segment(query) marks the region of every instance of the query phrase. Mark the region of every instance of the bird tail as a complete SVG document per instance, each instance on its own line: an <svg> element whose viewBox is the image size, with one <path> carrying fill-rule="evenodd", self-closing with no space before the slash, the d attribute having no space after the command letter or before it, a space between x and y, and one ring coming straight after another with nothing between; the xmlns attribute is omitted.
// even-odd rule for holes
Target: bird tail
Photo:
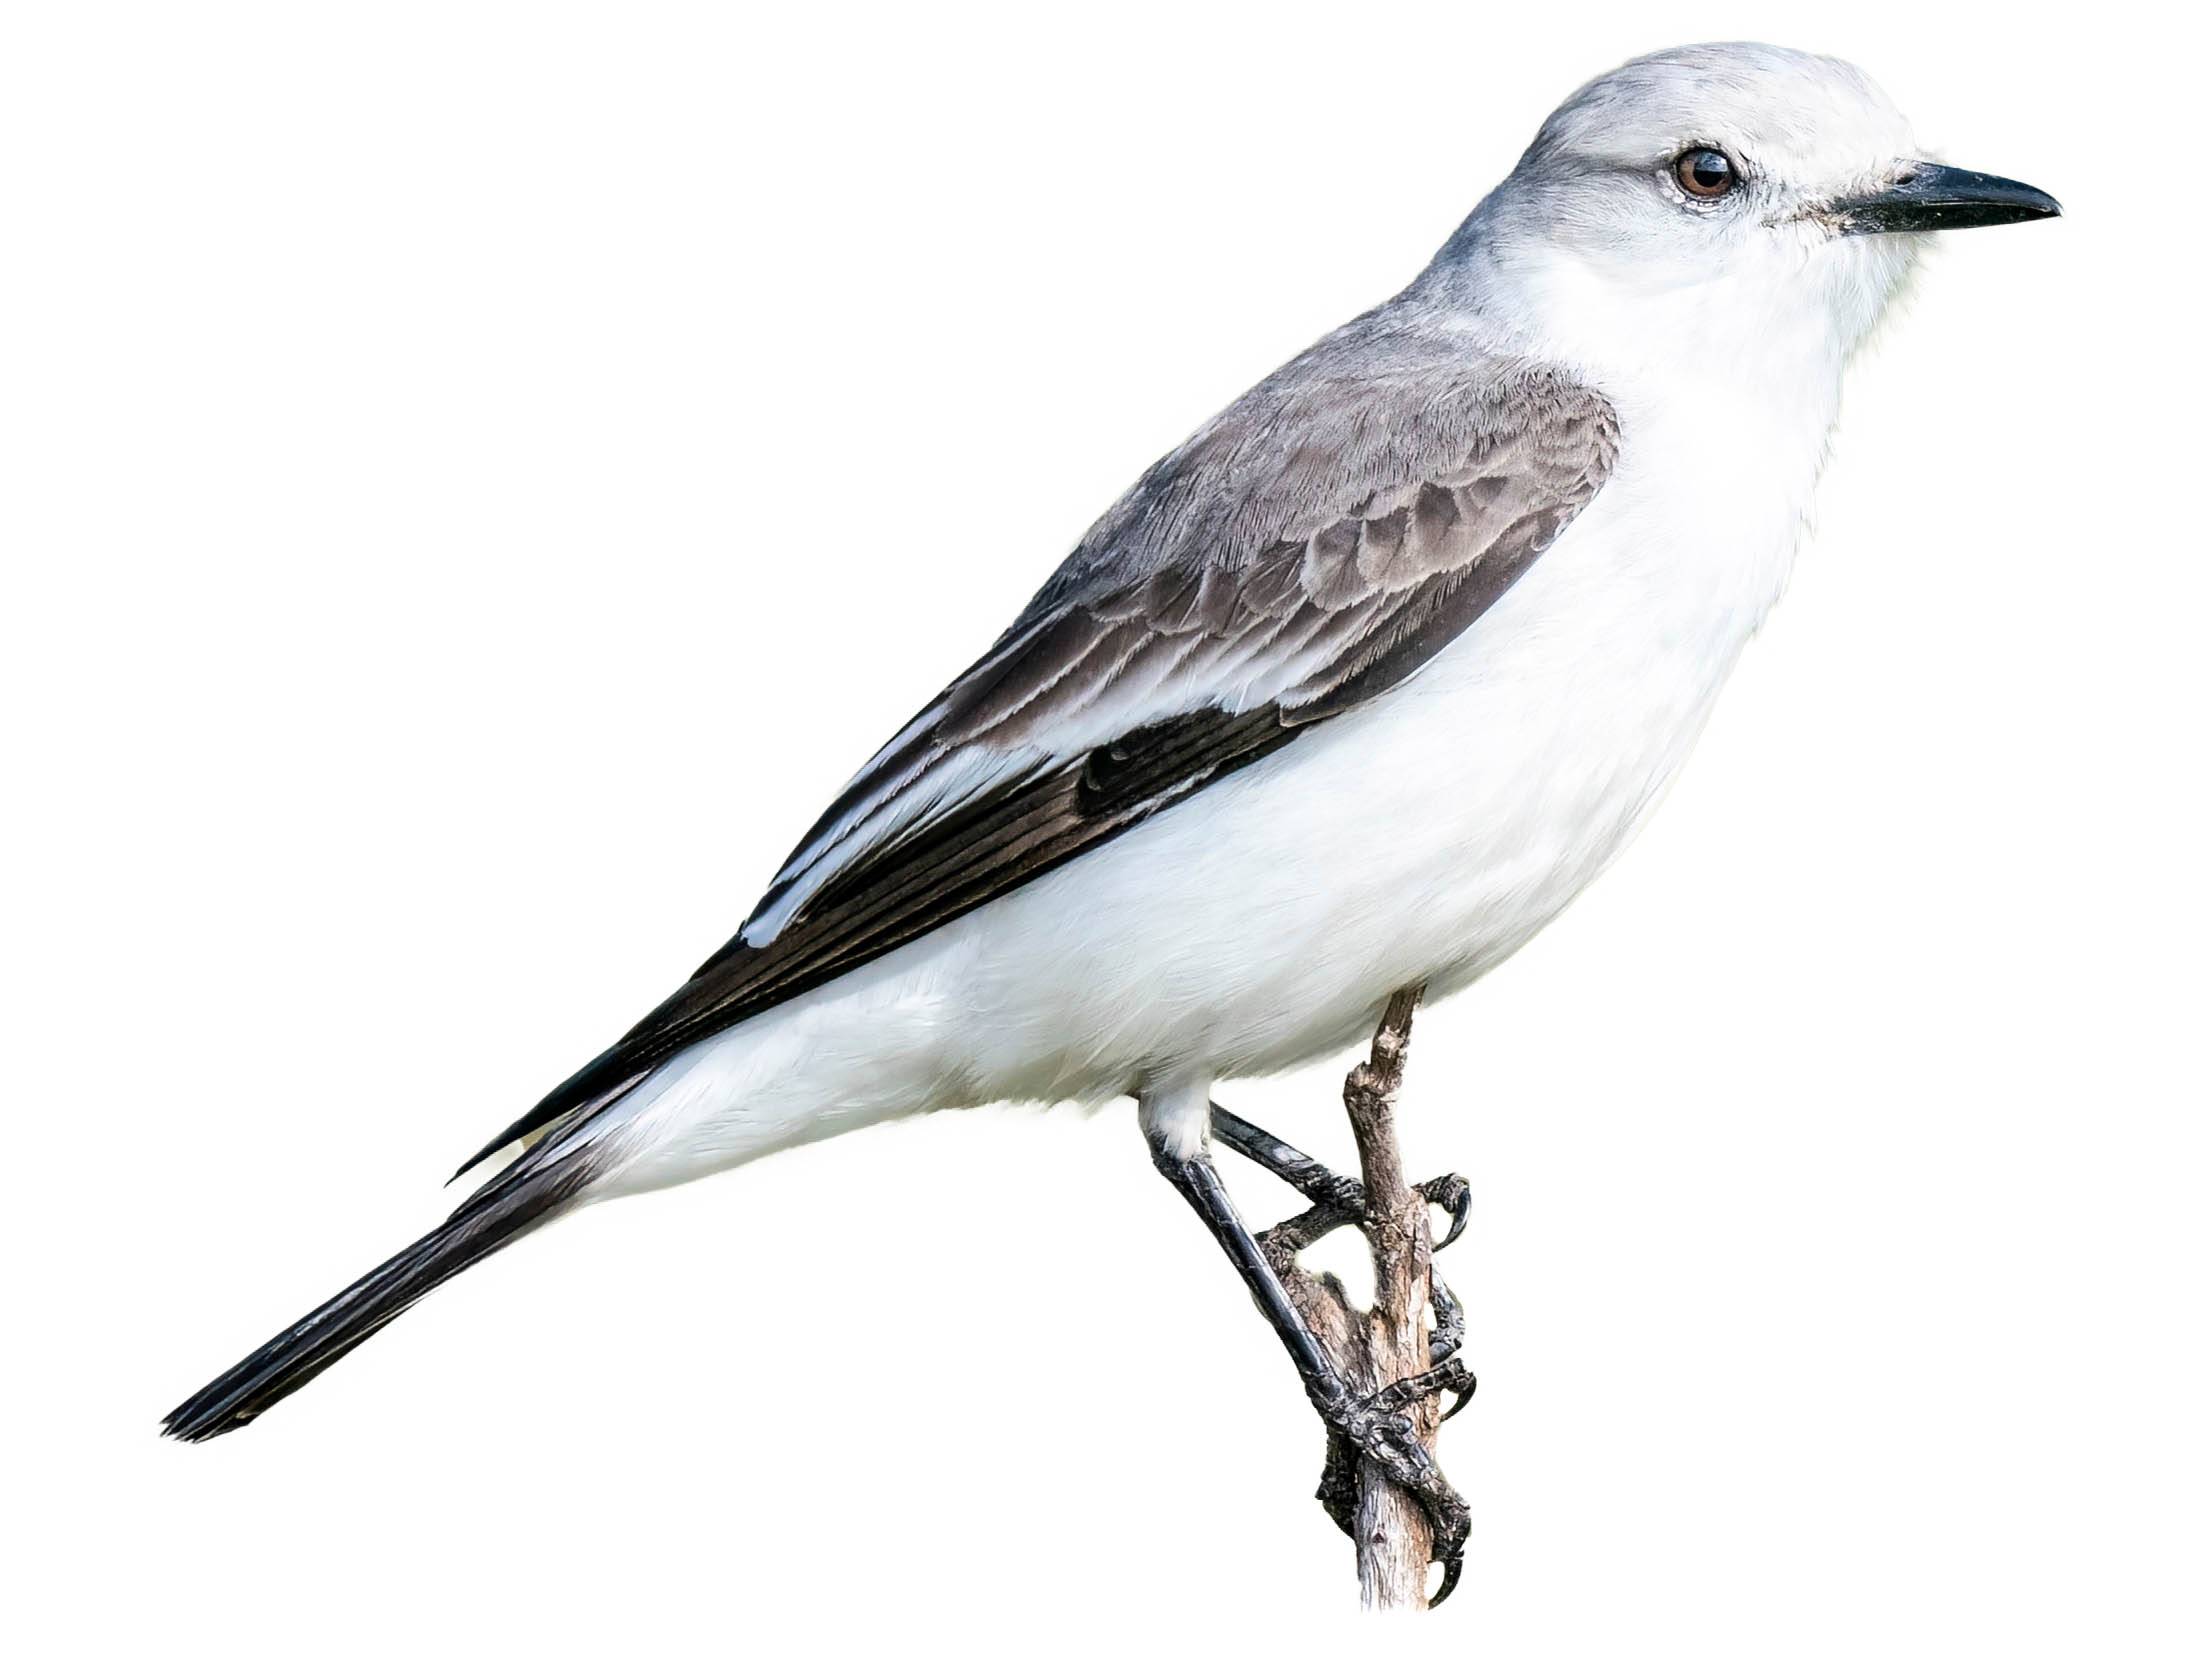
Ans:
<svg viewBox="0 0 2208 1656"><path fill-rule="evenodd" d="M580 1144L559 1157L527 1157L470 1197L443 1223L230 1368L173 1410L163 1421L163 1434L196 1443L235 1430L310 1380L438 1286L568 1209L604 1164Z"/></svg>

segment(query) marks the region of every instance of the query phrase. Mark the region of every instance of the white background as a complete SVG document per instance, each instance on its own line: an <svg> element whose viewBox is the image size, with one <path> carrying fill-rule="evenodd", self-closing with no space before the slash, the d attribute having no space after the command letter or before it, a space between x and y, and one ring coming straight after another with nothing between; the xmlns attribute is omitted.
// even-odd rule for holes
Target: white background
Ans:
<svg viewBox="0 0 2208 1656"><path fill-rule="evenodd" d="M1998 22L1911 6L1457 4L739 9L620 6L9 6L0 51L0 532L4 532L7 1110L6 1621L16 1649L793 1649L855 1642L1309 1634L1354 1603L1348 1548L1309 1499L1322 1441L1285 1363L1211 1244L1148 1166L1129 1111L989 1111L883 1129L553 1228L432 1300L251 1431L198 1450L155 1440L165 1407L441 1214L443 1172L663 994L724 937L841 778L986 641L1136 471L1266 368L1409 278L1571 87L1639 49L1744 34L1840 52L1871 68L1948 157L2053 189L2066 221L1957 239L1853 385L1813 544L1670 806L1616 873L1492 981L1421 1020L1406 1111L1417 1169L1470 1174L1477 1218L1446 1272L1468 1301L1481 1395L1444 1441L1477 1523L1465 1590L1433 1633L1484 1650L2199 1650L2204 1529L2200 527L2197 146L2175 122L2200 50L2110 6ZM1343 1155L1334 1065L1227 1096L1315 1150Z"/></svg>

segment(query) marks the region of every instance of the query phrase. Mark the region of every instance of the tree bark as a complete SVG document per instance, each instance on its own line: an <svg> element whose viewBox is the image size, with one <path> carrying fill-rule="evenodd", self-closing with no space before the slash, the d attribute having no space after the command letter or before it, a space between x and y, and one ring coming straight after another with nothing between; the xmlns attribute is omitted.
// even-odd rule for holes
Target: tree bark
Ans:
<svg viewBox="0 0 2208 1656"><path fill-rule="evenodd" d="M1404 1069L1413 1014L1422 993L1422 984L1393 995L1377 1029L1368 1060L1355 1068L1345 1082L1344 1099L1358 1150L1366 1196L1365 1232L1375 1265L1374 1299L1361 1331L1373 1390L1427 1370L1432 1240L1426 1199L1406 1178L1395 1128L1395 1104ZM1427 1517L1418 1502L1371 1467L1360 1466L1354 1536L1362 1601L1370 1609L1425 1609L1433 1543ZM1420 1440L1431 1453L1440 1424L1439 1398L1417 1405Z"/></svg>
<svg viewBox="0 0 2208 1656"><path fill-rule="evenodd" d="M1430 1369L1428 1316L1433 1308L1432 1243L1427 1196L1407 1179L1395 1130L1395 1105L1406 1063L1412 1017L1424 989L1418 984L1392 995L1375 1033L1369 1056L1345 1078L1344 1098L1359 1156L1364 1193L1362 1215L1325 1202L1271 1229L1261 1238L1284 1287L1351 1387L1364 1396ZM1319 1499L1355 1543L1362 1601L1368 1609L1426 1609L1433 1552L1432 1530L1419 1502L1374 1468L1353 1463L1339 1438L1331 1443ZM1373 1257L1375 1285L1372 1306L1361 1312L1353 1306L1337 1277L1304 1271L1295 1256L1321 1237L1350 1223L1363 1230ZM1441 1421L1439 1397L1416 1404L1414 1418L1420 1441L1431 1454Z"/></svg>

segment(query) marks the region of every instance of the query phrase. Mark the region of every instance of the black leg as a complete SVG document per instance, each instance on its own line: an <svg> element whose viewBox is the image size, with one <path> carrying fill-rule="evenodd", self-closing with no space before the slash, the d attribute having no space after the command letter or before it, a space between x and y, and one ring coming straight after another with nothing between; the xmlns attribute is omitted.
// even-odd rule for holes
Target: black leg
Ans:
<svg viewBox="0 0 2208 1656"><path fill-rule="evenodd" d="M1325 1215L1313 1214L1304 1229L1303 1246L1329 1231L1364 1216L1365 1193L1360 1180L1337 1173L1261 1127L1215 1105L1211 1109L1211 1127L1214 1138L1288 1183L1317 1207L1334 1211ZM1417 1186L1427 1200L1450 1214L1450 1229L1433 1245L1437 1253L1460 1238L1469 1219L1470 1185L1458 1174L1447 1174ZM1325 1219L1324 1228L1314 1228Z"/></svg>
<svg viewBox="0 0 2208 1656"><path fill-rule="evenodd" d="M1364 1218L1364 1190L1360 1181L1338 1174L1261 1127L1214 1105L1211 1112L1213 1137L1284 1180L1315 1203L1311 1209L1261 1233L1257 1239L1261 1252L1277 1273L1290 1268L1296 1256L1328 1233ZM1438 1367L1461 1352L1464 1335L1463 1307L1437 1273L1430 1273L1428 1285L1437 1325L1429 1341L1429 1361ZM1460 1175L1448 1174L1418 1186L1422 1196L1450 1213L1453 1225L1445 1237L1434 1244L1436 1252L1461 1236L1469 1215L1469 1185ZM1475 1380L1457 1364L1465 1384L1444 1418L1452 1418L1469 1400Z"/></svg>
<svg viewBox="0 0 2208 1656"><path fill-rule="evenodd" d="M1210 1116L1213 1138L1282 1179L1316 1205L1348 1209L1357 1215L1363 1212L1365 1196L1361 1181L1336 1173L1264 1129L1214 1104Z"/></svg>
<svg viewBox="0 0 2208 1656"><path fill-rule="evenodd" d="M1469 1395L1473 1380L1453 1356L1424 1375L1391 1386L1372 1397L1357 1401L1325 1348L1297 1310L1267 1252L1242 1221L1207 1154L1184 1160L1152 1143L1155 1164L1195 1210L1227 1254L1296 1365L1310 1399L1329 1430L1328 1468L1319 1493L1328 1511L1346 1526L1357 1459L1368 1460L1421 1503L1433 1529L1435 1558L1444 1564L1443 1584L1433 1601L1436 1605L1456 1586L1469 1527L1469 1508L1447 1482L1420 1440L1410 1410L1442 1389Z"/></svg>
<svg viewBox="0 0 2208 1656"><path fill-rule="evenodd" d="M1315 1406L1323 1413L1348 1405L1349 1391L1329 1355L1297 1311L1271 1262L1241 1219L1208 1155L1181 1160L1153 1143L1153 1158L1158 1168L1192 1206L1228 1256L1291 1357Z"/></svg>

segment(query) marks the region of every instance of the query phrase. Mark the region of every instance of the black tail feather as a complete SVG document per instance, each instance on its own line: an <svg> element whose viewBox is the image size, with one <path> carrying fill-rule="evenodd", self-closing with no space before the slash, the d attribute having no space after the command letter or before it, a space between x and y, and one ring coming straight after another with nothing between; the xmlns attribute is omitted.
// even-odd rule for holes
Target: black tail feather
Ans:
<svg viewBox="0 0 2208 1656"><path fill-rule="evenodd" d="M462 1204L449 1219L223 1373L170 1413L163 1422L163 1433L189 1442L204 1441L238 1428L311 1379L439 1285L541 1225L567 1207L591 1175L591 1156L578 1152L527 1171L518 1166Z"/></svg>

